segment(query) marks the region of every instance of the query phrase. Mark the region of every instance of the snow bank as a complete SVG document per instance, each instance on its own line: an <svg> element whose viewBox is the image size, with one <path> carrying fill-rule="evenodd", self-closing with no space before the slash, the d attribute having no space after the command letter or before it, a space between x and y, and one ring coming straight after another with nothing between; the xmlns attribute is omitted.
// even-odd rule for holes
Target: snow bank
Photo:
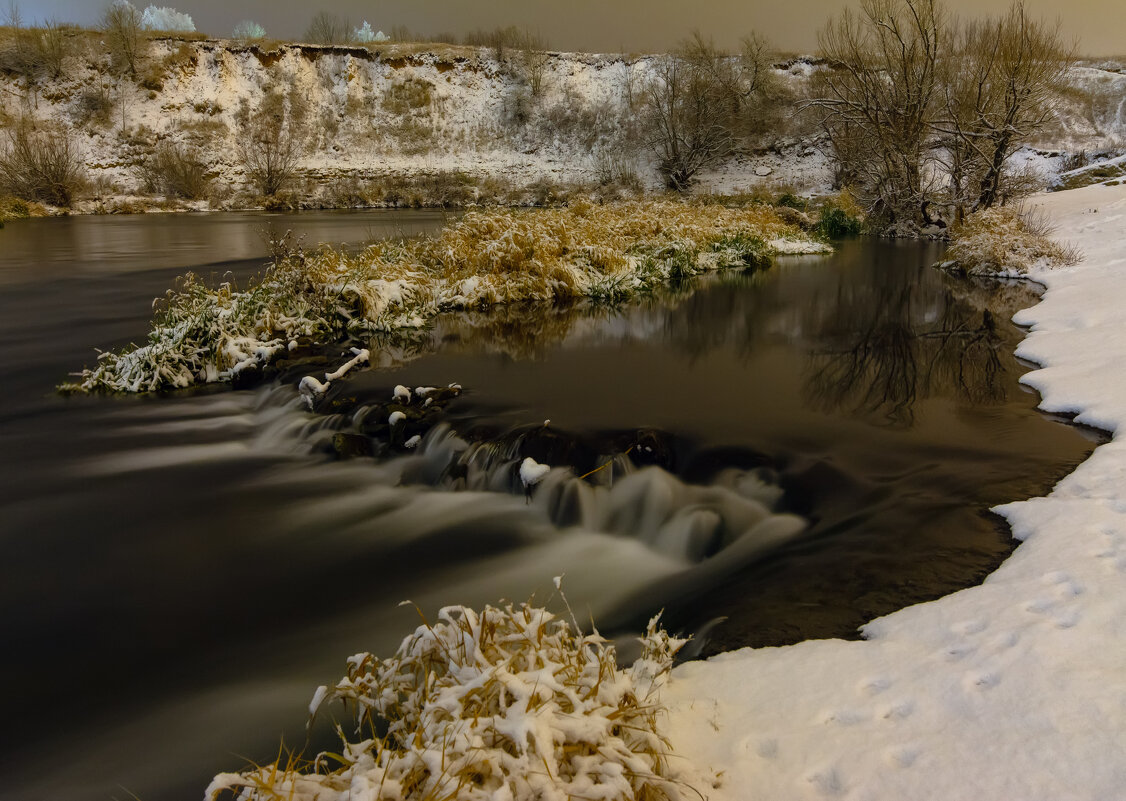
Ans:
<svg viewBox="0 0 1126 801"><path fill-rule="evenodd" d="M1126 772L1126 540L1126 449L1117 435L1047 496L999 507L1023 545L983 585L873 621L865 627L866 642L812 641L785 648L746 649L677 668L662 698L670 708L670 737L674 750L709 777L711 801L754 797L777 799L835 797L853 799L1109 799L1122 797ZM1078 413L1078 421L1117 432L1126 420L1126 335L1126 186L1095 187L1038 197L1036 201L1087 255L1082 266L1033 274L1048 287L1041 304L1017 314L1016 322L1033 327L1017 354L1043 366L1022 380L1042 393L1045 410Z"/></svg>

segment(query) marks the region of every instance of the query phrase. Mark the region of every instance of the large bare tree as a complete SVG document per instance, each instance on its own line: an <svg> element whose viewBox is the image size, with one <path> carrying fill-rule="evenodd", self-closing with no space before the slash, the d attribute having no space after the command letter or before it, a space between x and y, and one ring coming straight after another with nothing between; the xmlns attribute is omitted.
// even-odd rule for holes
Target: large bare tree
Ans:
<svg viewBox="0 0 1126 801"><path fill-rule="evenodd" d="M1057 28L1029 17L1023 3L1017 0L1002 17L964 22L957 32L944 72L943 113L935 125L946 140L952 197L960 215L967 206L972 212L1001 203L1016 189L1006 165L1013 152L1043 128L1056 109L1074 53L1074 46L1065 42Z"/></svg>
<svg viewBox="0 0 1126 801"><path fill-rule="evenodd" d="M699 171L721 160L760 123L776 82L771 70L768 45L764 39L752 34L744 39L741 52L729 54L697 33L673 53L654 61L651 73L641 92L644 109L646 141L658 158L659 169L668 188L682 192L691 185Z"/></svg>
<svg viewBox="0 0 1126 801"><path fill-rule="evenodd" d="M929 181L928 162L937 103L939 57L944 47L944 13L936 0L861 0L859 13L847 10L829 22L819 34L820 50L831 66L818 74L816 106L823 111L822 121L845 179L852 184L871 211L892 221L920 219Z"/></svg>

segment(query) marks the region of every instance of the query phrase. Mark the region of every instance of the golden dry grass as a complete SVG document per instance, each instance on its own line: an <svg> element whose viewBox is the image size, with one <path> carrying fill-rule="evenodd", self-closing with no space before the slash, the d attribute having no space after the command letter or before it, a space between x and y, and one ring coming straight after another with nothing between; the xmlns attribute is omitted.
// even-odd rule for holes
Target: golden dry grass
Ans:
<svg viewBox="0 0 1126 801"><path fill-rule="evenodd" d="M687 795L669 763L668 747L659 730L663 709L657 694L683 641L672 639L652 620L642 641L642 657L628 669L617 668L614 648L596 633L586 635L546 610L525 604L476 610L447 606L433 625L425 622L386 661L368 653L350 657L346 674L335 687L318 689L311 707L314 714L329 701L343 701L355 712L355 738L344 736L340 753L323 754L303 765L290 758L242 772L216 776L207 793L214 800L230 794L243 801L285 798L295 801L342 801L356 794L380 801L485 801L489 799L599 798L605 801L675 801ZM341 767L329 771L330 760Z"/></svg>
<svg viewBox="0 0 1126 801"><path fill-rule="evenodd" d="M375 244L356 256L330 247L311 254L294 248L252 286L241 290L228 284L210 288L190 276L163 301L146 345L100 355L97 367L84 371L70 390L151 391L231 378L247 366L260 366L279 354L287 341L298 340L327 344L346 337L419 328L443 311L486 308L503 303L576 300L617 301L658 288L670 281L715 269L765 265L773 251L767 240L788 239L787 251L824 252L825 247L783 222L767 205L738 208L661 199L596 205L581 201L560 209L471 211L433 238Z"/></svg>
<svg viewBox="0 0 1126 801"><path fill-rule="evenodd" d="M1073 265L1082 260L1082 253L1074 247L1050 239L1050 229L1043 222L1015 207L985 209L972 215L954 231L945 257L951 266L970 274L1025 273L1034 268L1053 268Z"/></svg>

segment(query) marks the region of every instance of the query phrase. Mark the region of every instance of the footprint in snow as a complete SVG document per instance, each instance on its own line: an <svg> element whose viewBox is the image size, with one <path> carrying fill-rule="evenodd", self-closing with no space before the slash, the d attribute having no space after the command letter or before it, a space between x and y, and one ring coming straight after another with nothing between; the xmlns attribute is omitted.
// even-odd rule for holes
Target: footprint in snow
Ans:
<svg viewBox="0 0 1126 801"><path fill-rule="evenodd" d="M1057 628L1066 629L1076 626L1081 621L1081 615L1076 610L1066 610L1051 617L1052 621Z"/></svg>
<svg viewBox="0 0 1126 801"><path fill-rule="evenodd" d="M807 774L805 780L820 794L824 796L835 796L840 795L846 790L840 773L835 766L827 766Z"/></svg>
<svg viewBox="0 0 1126 801"><path fill-rule="evenodd" d="M869 696L876 696L888 690L892 685L891 679L883 676L878 676L863 680L860 684L860 692Z"/></svg>
<svg viewBox="0 0 1126 801"><path fill-rule="evenodd" d="M1041 615L1046 614L1054 609L1058 603L1054 600L1049 598L1038 598L1024 605L1024 610L1032 614Z"/></svg>
<svg viewBox="0 0 1126 801"><path fill-rule="evenodd" d="M965 674L964 683L967 689L978 691L982 691L990 689L998 685L1001 681L1001 677L999 673L991 671L973 671Z"/></svg>
<svg viewBox="0 0 1126 801"><path fill-rule="evenodd" d="M994 651L1004 651L1016 646L1021 638L1016 631L1008 631L999 635L992 641L991 646Z"/></svg>
<svg viewBox="0 0 1126 801"><path fill-rule="evenodd" d="M903 720L911 716L915 709L915 705L913 701L908 699L904 699L877 709L877 715L885 720Z"/></svg>
<svg viewBox="0 0 1126 801"><path fill-rule="evenodd" d="M1083 594L1085 588L1080 584L1072 579L1070 575L1062 571L1053 571L1044 575L1043 579L1046 584L1052 585L1055 595L1062 600L1066 600Z"/></svg>
<svg viewBox="0 0 1126 801"><path fill-rule="evenodd" d="M921 753L921 749L917 747L909 745L902 745L889 748L884 752L887 759L893 766L903 768L911 767L915 762Z"/></svg>
<svg viewBox="0 0 1126 801"><path fill-rule="evenodd" d="M956 623L950 627L950 631L955 634L962 636L967 636L979 633L983 631L987 628L987 623L981 620L973 619Z"/></svg>
<svg viewBox="0 0 1126 801"><path fill-rule="evenodd" d="M761 757L765 759L773 759L777 757L778 753L778 743L776 739L770 738L759 741L754 751Z"/></svg>
<svg viewBox="0 0 1126 801"><path fill-rule="evenodd" d="M851 726L864 721L869 717L867 713L856 710L838 710L828 712L820 716L820 722L824 724L834 723L844 726Z"/></svg>
<svg viewBox="0 0 1126 801"><path fill-rule="evenodd" d="M959 643L947 647L944 651L944 656L947 661L952 662L958 662L977 651L977 646L967 643Z"/></svg>

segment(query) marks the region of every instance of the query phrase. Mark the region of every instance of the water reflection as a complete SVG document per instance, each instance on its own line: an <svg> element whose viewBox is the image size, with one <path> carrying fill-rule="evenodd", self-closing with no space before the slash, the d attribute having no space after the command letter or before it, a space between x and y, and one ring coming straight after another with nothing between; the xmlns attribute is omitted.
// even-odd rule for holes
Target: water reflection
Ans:
<svg viewBox="0 0 1126 801"><path fill-rule="evenodd" d="M925 290L917 281L906 282L893 275L887 282L848 289L820 323L820 344L812 350L807 368L806 392L816 406L828 410L837 410L898 426L912 426L917 400L947 393L975 405L1003 404L1007 396L999 350L1004 345L992 311L973 307L949 288L940 295L919 299Z"/></svg>
<svg viewBox="0 0 1126 801"><path fill-rule="evenodd" d="M895 270L846 250L839 258L845 269L814 276L809 271L825 271L810 259L785 259L776 269L788 274L782 279L774 272L727 273L694 279L642 299L622 310L581 303L551 307L518 305L441 317L429 329L376 337L365 344L380 355L382 367L400 367L437 352L488 353L516 361L545 359L553 349L658 341L694 362L719 349L731 349L748 364L761 356L761 348L780 344L803 350L801 403L824 414L843 414L883 426L908 428L915 424L917 404L930 398L948 398L979 407L1006 403L1012 380L1004 357L1016 343L1012 328L1003 323L1014 311L1036 303L1034 290L1019 282L956 279L915 263L899 264Z"/></svg>

